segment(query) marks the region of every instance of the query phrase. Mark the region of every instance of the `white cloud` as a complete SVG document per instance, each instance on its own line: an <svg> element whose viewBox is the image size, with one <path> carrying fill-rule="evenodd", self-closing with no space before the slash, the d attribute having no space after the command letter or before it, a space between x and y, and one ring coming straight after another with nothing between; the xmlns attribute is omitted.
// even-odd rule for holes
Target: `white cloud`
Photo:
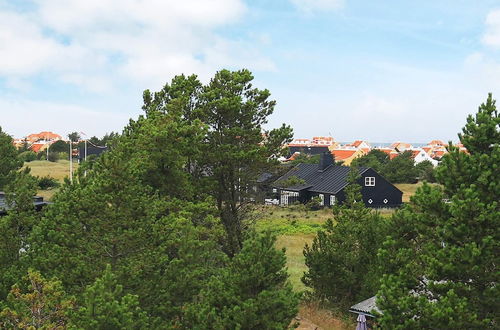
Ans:
<svg viewBox="0 0 500 330"><path fill-rule="evenodd" d="M305 13L309 14L315 11L323 11L328 10L326 11L336 10L343 7L344 3L344 0L291 0L292 3L301 11Z"/></svg>
<svg viewBox="0 0 500 330"><path fill-rule="evenodd" d="M215 70L224 66L246 67L255 70L274 70L274 64L259 52L251 40L231 40L220 36L217 29L240 20L247 11L242 0L92 0L34 0L37 6L35 11L20 13L0 9L0 64L0 76L9 79L27 77L42 73L46 73L64 83L74 84L93 92L105 92L111 90L116 80L125 80L145 86L155 87L170 79L175 74L183 73L212 74Z"/></svg>
<svg viewBox="0 0 500 330"><path fill-rule="evenodd" d="M482 38L482 42L486 45L497 48L500 47L500 8L489 12L486 19L486 32Z"/></svg>
<svg viewBox="0 0 500 330"><path fill-rule="evenodd" d="M2 119L2 129L8 133L20 137L43 130L49 130L64 135L74 131L80 131L85 127L85 133L89 136L95 135L100 136L106 132L115 131L121 131L123 127L127 124L130 113L111 113L107 112L102 109L92 109L82 106L71 104L37 101L24 100L20 99L15 100L2 98L0 101L0 115Z"/></svg>

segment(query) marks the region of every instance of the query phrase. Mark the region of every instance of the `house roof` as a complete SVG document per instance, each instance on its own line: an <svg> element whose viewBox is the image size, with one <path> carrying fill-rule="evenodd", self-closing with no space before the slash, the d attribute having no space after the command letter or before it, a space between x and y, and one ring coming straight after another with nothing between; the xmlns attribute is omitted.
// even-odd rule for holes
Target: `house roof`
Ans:
<svg viewBox="0 0 500 330"><path fill-rule="evenodd" d="M61 140L62 138L61 136L52 132L45 131L35 134L31 134L26 137L28 141L47 140Z"/></svg>
<svg viewBox="0 0 500 330"><path fill-rule="evenodd" d="M43 149L43 148L45 145L45 143L33 143L30 147L31 150L36 153Z"/></svg>
<svg viewBox="0 0 500 330"><path fill-rule="evenodd" d="M369 298L350 307L349 311L354 313L361 314L373 317L375 316L370 312L375 311L378 313L381 313L380 309L377 307L376 302L376 296L372 296L374 297Z"/></svg>
<svg viewBox="0 0 500 330"><path fill-rule="evenodd" d="M330 152L333 154L336 161L344 160L349 158L353 156L358 150L356 149L335 149Z"/></svg>
<svg viewBox="0 0 500 330"><path fill-rule="evenodd" d="M286 190L297 191L306 190L322 193L329 193L336 194L348 185L347 179L351 168L346 166L339 166L331 165L322 171L319 171L319 164L299 164L293 168L277 180L275 184L278 188L280 182L294 176L304 180L304 184L297 185L289 187L286 187ZM360 174L364 173L369 168L360 168L359 171Z"/></svg>
<svg viewBox="0 0 500 330"><path fill-rule="evenodd" d="M445 143L443 141L439 140L432 140L432 141L427 144L429 145L434 146L438 145L436 146L445 146Z"/></svg>

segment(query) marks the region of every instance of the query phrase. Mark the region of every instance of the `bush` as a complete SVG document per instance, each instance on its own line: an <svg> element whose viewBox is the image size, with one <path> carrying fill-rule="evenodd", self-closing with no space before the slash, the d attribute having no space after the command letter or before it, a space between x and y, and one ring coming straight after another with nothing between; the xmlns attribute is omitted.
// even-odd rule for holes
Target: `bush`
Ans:
<svg viewBox="0 0 500 330"><path fill-rule="evenodd" d="M55 161L59 160L59 153L57 152L49 152L48 157L48 161L53 162L57 162Z"/></svg>
<svg viewBox="0 0 500 330"><path fill-rule="evenodd" d="M319 210L322 206L321 198L318 196L314 196L306 205L306 207L310 210Z"/></svg>
<svg viewBox="0 0 500 330"><path fill-rule="evenodd" d="M65 152L58 152L58 160L64 160L62 159L69 160L69 153Z"/></svg>
<svg viewBox="0 0 500 330"><path fill-rule="evenodd" d="M18 159L22 161L23 162L29 162L33 161L37 159L37 155L35 152L31 151L24 151L18 155Z"/></svg>
<svg viewBox="0 0 500 330"><path fill-rule="evenodd" d="M46 177L37 177L38 183L39 188L43 190L47 190L53 188L59 187L60 186L59 182L55 179L49 176L44 176Z"/></svg>

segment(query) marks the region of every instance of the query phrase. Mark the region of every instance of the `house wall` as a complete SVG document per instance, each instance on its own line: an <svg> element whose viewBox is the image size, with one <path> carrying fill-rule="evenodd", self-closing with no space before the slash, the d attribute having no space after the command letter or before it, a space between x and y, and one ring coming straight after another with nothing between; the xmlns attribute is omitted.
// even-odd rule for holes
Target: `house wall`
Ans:
<svg viewBox="0 0 500 330"><path fill-rule="evenodd" d="M396 207L402 205L402 192L384 178L377 173L373 169L369 169L363 173L362 176L358 182L362 187L361 191L365 205L369 207ZM375 177L375 186L365 186L365 177ZM387 202L383 201L387 199Z"/></svg>

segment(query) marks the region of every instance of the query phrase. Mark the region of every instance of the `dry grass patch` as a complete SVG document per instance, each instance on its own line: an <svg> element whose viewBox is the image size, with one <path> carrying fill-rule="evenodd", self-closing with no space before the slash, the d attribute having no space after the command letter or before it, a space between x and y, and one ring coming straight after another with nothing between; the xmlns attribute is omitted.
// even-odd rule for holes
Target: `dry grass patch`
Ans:
<svg viewBox="0 0 500 330"><path fill-rule="evenodd" d="M356 326L355 322L353 322L343 316L337 316L329 310L321 308L315 303L303 303L299 308L299 312L298 316L300 324L299 329L304 330L309 329L313 330L317 329L332 330L343 330L354 329Z"/></svg>
<svg viewBox="0 0 500 330"><path fill-rule="evenodd" d="M24 164L24 167L30 167L32 175L42 177L49 176L55 179L61 183L64 181L64 178L69 177L69 160L60 160L56 162L51 162L43 160L29 162ZM73 169L74 173L78 170L78 163L74 162L73 165Z"/></svg>
<svg viewBox="0 0 500 330"><path fill-rule="evenodd" d="M38 160L25 163L23 168L29 167L30 171L33 176L43 177L48 176L56 179L61 185L64 181L64 179L69 177L69 160L60 160L56 162L51 162L44 160ZM45 200L50 201L58 190L58 188L47 190L39 190L37 193L38 196L42 196ZM73 173L75 174L78 168L79 164L75 162L73 164Z"/></svg>

